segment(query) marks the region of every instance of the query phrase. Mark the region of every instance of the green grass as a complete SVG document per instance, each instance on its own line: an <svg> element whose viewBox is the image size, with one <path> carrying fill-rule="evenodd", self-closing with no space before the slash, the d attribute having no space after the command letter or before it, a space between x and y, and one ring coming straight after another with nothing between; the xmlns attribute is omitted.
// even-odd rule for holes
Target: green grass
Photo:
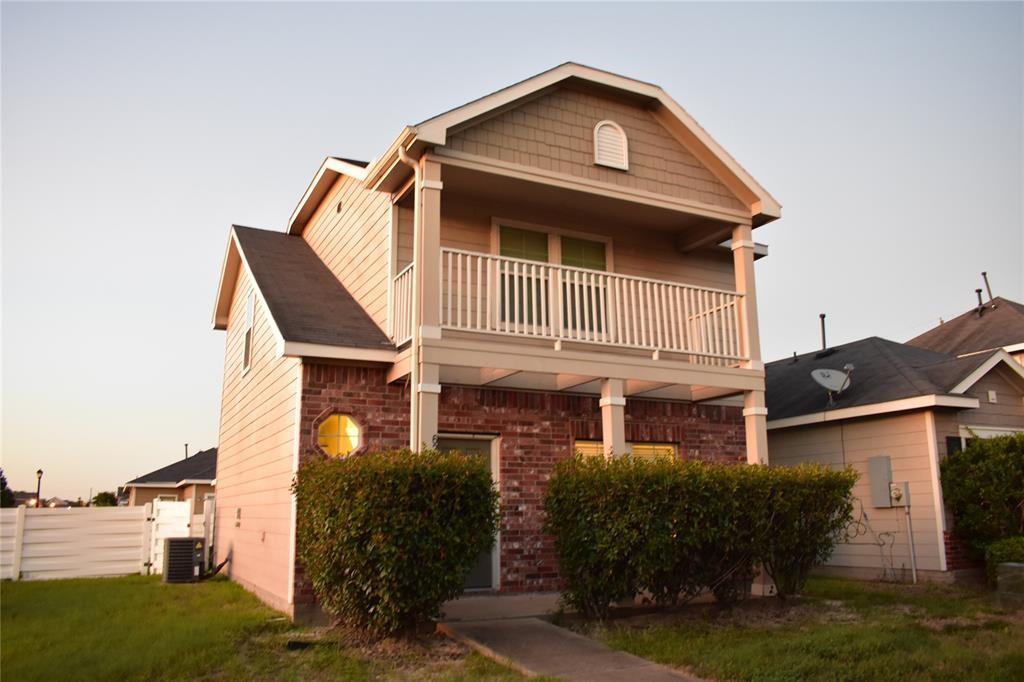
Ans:
<svg viewBox="0 0 1024 682"><path fill-rule="evenodd" d="M811 580L804 597L784 605L775 600L756 600L729 611L712 606L691 605L674 614L615 622L595 634L609 645L664 664L687 668L696 674L726 680L779 680L808 679L849 680L1020 680L1024 675L1024 614L1001 613L991 605L989 597L974 589L933 586L898 586L819 578Z"/></svg>
<svg viewBox="0 0 1024 682"><path fill-rule="evenodd" d="M370 646L355 647L334 631L298 628L233 583L221 578L198 584L164 585L158 578L135 576L122 578L5 583L0 584L0 665L4 682L27 680L130 680L134 679L293 680L341 679L346 680L435 680L442 682L469 680L519 680L520 675L447 641L385 642ZM313 646L290 652L285 644L291 640L312 641Z"/></svg>

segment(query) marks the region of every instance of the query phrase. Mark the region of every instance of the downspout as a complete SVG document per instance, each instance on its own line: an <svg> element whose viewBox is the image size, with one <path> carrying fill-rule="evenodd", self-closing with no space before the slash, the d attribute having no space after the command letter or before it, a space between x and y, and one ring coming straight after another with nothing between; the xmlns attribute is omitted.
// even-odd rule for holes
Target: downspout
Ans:
<svg viewBox="0 0 1024 682"><path fill-rule="evenodd" d="M407 152L400 144L397 151L400 161L414 170L414 180L413 255L412 306L413 312L410 345L410 449L415 452L419 451L420 444L418 443L419 425L418 393L419 377L418 359L419 353L421 319L422 311L418 269L420 265L417 261L422 237L422 230L420 224L420 210L422 175L420 166Z"/></svg>

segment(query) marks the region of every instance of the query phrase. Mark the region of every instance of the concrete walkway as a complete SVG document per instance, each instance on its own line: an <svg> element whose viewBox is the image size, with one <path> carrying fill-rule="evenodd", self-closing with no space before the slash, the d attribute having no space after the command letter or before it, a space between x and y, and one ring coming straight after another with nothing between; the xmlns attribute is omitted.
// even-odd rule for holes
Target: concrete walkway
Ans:
<svg viewBox="0 0 1024 682"><path fill-rule="evenodd" d="M624 652L612 650L597 641L534 617L522 617L475 621L453 621L440 623L437 628L446 635L475 649L484 655L511 667L528 676L551 676L566 680L600 681L628 680L632 682L678 682L685 679L694 682L698 679Z"/></svg>

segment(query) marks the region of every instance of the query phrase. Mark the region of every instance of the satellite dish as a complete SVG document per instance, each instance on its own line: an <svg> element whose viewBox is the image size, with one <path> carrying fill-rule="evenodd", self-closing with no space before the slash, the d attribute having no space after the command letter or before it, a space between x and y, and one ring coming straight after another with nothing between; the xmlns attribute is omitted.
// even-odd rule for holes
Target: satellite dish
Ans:
<svg viewBox="0 0 1024 682"><path fill-rule="evenodd" d="M816 369L811 372L812 379L831 393L840 393L850 386L850 371L826 369Z"/></svg>

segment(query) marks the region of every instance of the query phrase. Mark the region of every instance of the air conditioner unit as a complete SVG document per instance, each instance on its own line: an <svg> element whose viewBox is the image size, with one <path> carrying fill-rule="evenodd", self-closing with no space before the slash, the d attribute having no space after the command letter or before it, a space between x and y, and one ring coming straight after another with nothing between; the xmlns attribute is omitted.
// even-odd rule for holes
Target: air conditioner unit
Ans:
<svg viewBox="0 0 1024 682"><path fill-rule="evenodd" d="M204 546L206 541L202 538L196 538L182 537L165 539L163 558L163 582L170 583L179 583L197 581L203 575L205 564L205 555Z"/></svg>

